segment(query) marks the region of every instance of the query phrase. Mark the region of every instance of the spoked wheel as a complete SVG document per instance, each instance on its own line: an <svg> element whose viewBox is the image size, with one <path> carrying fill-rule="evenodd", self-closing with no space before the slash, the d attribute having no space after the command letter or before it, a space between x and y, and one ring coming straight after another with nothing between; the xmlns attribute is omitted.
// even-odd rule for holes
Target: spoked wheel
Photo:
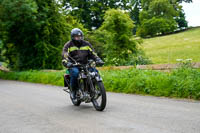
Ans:
<svg viewBox="0 0 200 133"><path fill-rule="evenodd" d="M93 99L92 100L93 105L97 111L103 111L105 109L106 105L106 92L104 86L102 82L96 82L98 81L94 82L95 93L96 93Z"/></svg>

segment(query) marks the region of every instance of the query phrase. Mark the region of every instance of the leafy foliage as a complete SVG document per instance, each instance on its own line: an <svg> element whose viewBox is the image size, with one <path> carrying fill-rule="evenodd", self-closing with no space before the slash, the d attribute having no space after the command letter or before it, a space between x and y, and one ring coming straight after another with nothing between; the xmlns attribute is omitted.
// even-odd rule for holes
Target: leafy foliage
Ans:
<svg viewBox="0 0 200 133"><path fill-rule="evenodd" d="M143 21L142 25L139 28L137 32L137 34L143 37L150 36L154 36L158 34L165 34L171 32L173 32L176 28L176 24L175 20L171 19L171 20L164 18L160 18L152 17L154 18Z"/></svg>
<svg viewBox="0 0 200 133"><path fill-rule="evenodd" d="M132 32L131 30L133 27L134 26L132 21L128 15L124 13L120 10L116 10L112 9L106 12L104 19L105 19L100 30L104 31L107 36L109 36L109 37L106 41L105 50L107 51L106 54L106 62L110 63L108 64L123 65L121 64L125 65L125 61L129 62L132 54L137 52L137 42L129 38L133 37L132 36Z"/></svg>
<svg viewBox="0 0 200 133"><path fill-rule="evenodd" d="M158 72L149 70L138 70L134 69L126 70L120 71L122 70L118 70L112 71L114 70L104 71L102 73L103 77L105 86L106 86L107 90L117 92L131 93L142 94L147 94L157 96L175 97L188 98L196 99L200 100L200 80L199 76L200 72L199 70L191 69L184 69L180 68L180 69L175 70L171 73Z"/></svg>
<svg viewBox="0 0 200 133"><path fill-rule="evenodd" d="M176 0L177 2L182 3L183 2L190 3L194 0Z"/></svg>
<svg viewBox="0 0 200 133"><path fill-rule="evenodd" d="M66 9L68 10L71 9L72 11L70 13L71 15L77 17L83 24L84 22L85 27L89 28L90 29L94 27L100 27L100 26L103 21L103 15L105 11L107 8L107 2L109 1L96 1L90 0L86 1L80 0L63 0L63 4L64 4ZM115 8L114 7L113 3L114 4L113 0L112 0L109 2L109 6L111 6L111 8Z"/></svg>
<svg viewBox="0 0 200 133"><path fill-rule="evenodd" d="M186 68L181 68L170 72L172 73L167 73L149 70L139 70L135 69L119 70L104 70L100 71L105 87L107 91L118 92L129 93L140 94L144 94L158 96L172 97L187 98L193 99L200 100L200 70L196 69ZM14 80L28 81L29 82L49 84L63 86L63 77L64 71L54 72L34 71L12 72L0 72L0 78Z"/></svg>
<svg viewBox="0 0 200 133"><path fill-rule="evenodd" d="M171 32L173 32L177 27L176 21L174 19L177 15L177 13L172 4L167 0L151 0L153 1L146 0L142 0L142 5L143 9L140 14L140 20L141 24L138 29L137 34L143 37L148 36L153 36L159 34L165 34Z"/></svg>
<svg viewBox="0 0 200 133"><path fill-rule="evenodd" d="M138 46L139 42L139 41L133 38L132 35L132 30L134 26L132 21L128 14L125 13L124 14L122 10L120 10L111 9L107 11L104 17L105 20L99 30L104 34L104 38L106 42L106 43L104 47L106 51L105 55L106 59L106 63L110 65L131 65L136 64L136 60L133 58L136 57L140 50Z"/></svg>
<svg viewBox="0 0 200 133"><path fill-rule="evenodd" d="M3 57L2 53L3 49L2 46L3 48L3 44L1 40L0 42L0 62L4 60Z"/></svg>
<svg viewBox="0 0 200 133"><path fill-rule="evenodd" d="M103 22L103 18L105 13L108 9L119 9L124 10L128 12L131 18L134 22L135 26L133 32L135 33L138 26L139 25L140 25L139 15L142 10L148 10L150 3L154 1L150 0L101 0L86 0L88 1L82 0L62 0L64 6L68 13L77 18L84 24L86 28L91 29L95 28L96 29L100 27ZM190 3L193 1L191 0L167 0L173 7L176 11L179 11L180 9L180 3L185 2ZM180 18L178 17L175 19L179 21L176 22L182 21L180 20L184 19L178 20ZM164 7L160 6L160 10L161 9ZM183 25L178 25L181 26Z"/></svg>
<svg viewBox="0 0 200 133"><path fill-rule="evenodd" d="M103 31L97 30L93 30L95 31L89 31L85 37L85 39L91 43L95 50L95 51L101 59L105 58L105 51L104 46L106 43L106 39L108 39L106 35Z"/></svg>
<svg viewBox="0 0 200 133"><path fill-rule="evenodd" d="M185 14L183 10L179 11L179 16L175 19L178 24L179 29L184 29L188 27L188 23L185 18Z"/></svg>
<svg viewBox="0 0 200 133"><path fill-rule="evenodd" d="M61 51L64 43L66 43L70 38L70 32L72 28L77 27L83 30L86 35L86 39L92 43L100 57L105 58L108 64L122 65L145 64L150 62L145 58L144 53L140 48L136 39L131 37L132 36L132 32L137 34L144 37L149 36L153 36L159 34L165 34L174 31L177 27L177 23L179 29L186 28L187 24L184 13L180 5L183 2L192 2L192 0L105 0L101 1L93 0L48 0L44 1L40 0L0 0L0 40L1 60L7 61L10 68L18 70L29 69L62 69L61 60ZM113 10L110 14L106 16L105 12L111 8L121 9L120 13L125 12L125 16L118 14ZM101 27L99 30L88 31L96 28ZM103 18L107 21L103 23ZM85 30L84 26L89 28ZM105 48L108 52L104 52ZM121 54L117 54L119 50Z"/></svg>
<svg viewBox="0 0 200 133"><path fill-rule="evenodd" d="M61 51L63 46L66 41L70 39L70 32L73 26L83 27L75 21L72 17L63 15L60 9L58 4L53 0L45 0L47 1L39 0L1 0L0 3L1 9L0 20L0 24L2 32L1 33L1 37L5 45L6 52L5 54L9 61L10 67L13 69L21 70L24 69L42 69L46 68L51 69L62 69L61 60Z"/></svg>
<svg viewBox="0 0 200 133"><path fill-rule="evenodd" d="M10 0L1 0L1 4L0 2L1 8L1 28L3 32L1 32L2 36L4 37L3 40L5 44L5 48L7 49L7 53L8 59L11 58L10 60L10 64L12 65L16 64L16 67L21 65L19 59L23 58L23 54L27 52L28 53L30 52L30 55L24 58L26 60L30 60L27 58L30 58L32 53L31 50L34 48L30 46L29 50L25 49L23 45L27 44L30 40L34 41L35 39L34 38L28 39L25 38L25 36L29 36L30 34L34 34L33 27L34 29L34 22L36 22L37 5L34 1L24 0L16 0L18 1ZM17 55L16 51L20 51ZM12 58L13 55L15 59Z"/></svg>
<svg viewBox="0 0 200 133"><path fill-rule="evenodd" d="M63 4L66 9L72 11L68 11L71 15L76 17L84 24L86 28L90 29L94 28L96 29L100 27L103 22L103 18L105 13L108 9L119 9L128 11L131 15L131 17L137 24L139 21L139 12L140 0L86 0L88 1L82 0L63 0Z"/></svg>

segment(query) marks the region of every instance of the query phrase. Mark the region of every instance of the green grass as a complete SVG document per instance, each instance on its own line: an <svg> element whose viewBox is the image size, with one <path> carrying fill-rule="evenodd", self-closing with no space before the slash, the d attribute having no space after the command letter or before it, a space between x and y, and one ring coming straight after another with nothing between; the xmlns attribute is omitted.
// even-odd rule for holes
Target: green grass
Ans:
<svg viewBox="0 0 200 133"><path fill-rule="evenodd" d="M156 64L177 63L176 59L188 59L188 58L192 59L193 62L200 62L200 27L196 28L192 28L187 30L183 32L178 33L164 36L151 38L149 39L144 39L143 47L146 54L152 61L155 65Z"/></svg>
<svg viewBox="0 0 200 133"><path fill-rule="evenodd" d="M63 71L53 72L36 71L34 70L35 71L30 71L14 72L4 72L0 71L0 78L3 79L16 80L29 82L36 83L50 84L52 85L63 86L64 84L63 80L64 80L62 76L64 73Z"/></svg>
<svg viewBox="0 0 200 133"><path fill-rule="evenodd" d="M173 97L184 98L195 99L200 100L200 69L183 68L177 69L170 73L167 73L150 70L141 70L130 68L132 69L118 70L101 70L100 72L103 79L104 84L107 91L127 93L140 94L158 96ZM63 77L64 71L53 72L35 71L13 72L0 72L0 78L5 79L25 81L29 82L38 83L49 84L54 85L63 86Z"/></svg>
<svg viewBox="0 0 200 133"><path fill-rule="evenodd" d="M119 92L129 93L140 94L145 94L156 96L174 97L185 98L189 98L196 99L200 100L200 70L187 68L181 68L169 73L167 73L150 70L143 70L131 69L127 70L103 71L102 74L104 81L104 83L108 91Z"/></svg>

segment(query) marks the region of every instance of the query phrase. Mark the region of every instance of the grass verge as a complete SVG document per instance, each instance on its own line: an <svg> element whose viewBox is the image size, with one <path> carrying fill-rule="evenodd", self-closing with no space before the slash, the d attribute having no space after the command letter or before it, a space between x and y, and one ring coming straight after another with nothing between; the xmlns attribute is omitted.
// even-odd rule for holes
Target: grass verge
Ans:
<svg viewBox="0 0 200 133"><path fill-rule="evenodd" d="M139 94L145 94L156 96L175 97L182 98L186 98L200 100L200 69L184 68L177 69L169 73L161 72L150 70L141 70L130 68L132 69L118 70L101 70L100 72L103 79L104 84L107 91L116 92L128 93ZM54 85L63 86L63 77L64 71L51 72L39 71L25 71L21 72L0 72L0 78L2 79L17 80L30 82L37 83L49 84Z"/></svg>

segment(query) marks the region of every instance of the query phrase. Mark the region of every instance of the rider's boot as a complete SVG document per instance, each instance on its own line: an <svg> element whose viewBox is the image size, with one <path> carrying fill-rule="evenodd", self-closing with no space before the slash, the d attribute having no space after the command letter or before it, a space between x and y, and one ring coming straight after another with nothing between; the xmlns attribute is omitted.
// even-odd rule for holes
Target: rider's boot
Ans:
<svg viewBox="0 0 200 133"><path fill-rule="evenodd" d="M74 101L76 98L76 89L73 88L70 94L71 97Z"/></svg>
<svg viewBox="0 0 200 133"><path fill-rule="evenodd" d="M71 97L74 101L76 98L75 91L72 91L71 93Z"/></svg>

